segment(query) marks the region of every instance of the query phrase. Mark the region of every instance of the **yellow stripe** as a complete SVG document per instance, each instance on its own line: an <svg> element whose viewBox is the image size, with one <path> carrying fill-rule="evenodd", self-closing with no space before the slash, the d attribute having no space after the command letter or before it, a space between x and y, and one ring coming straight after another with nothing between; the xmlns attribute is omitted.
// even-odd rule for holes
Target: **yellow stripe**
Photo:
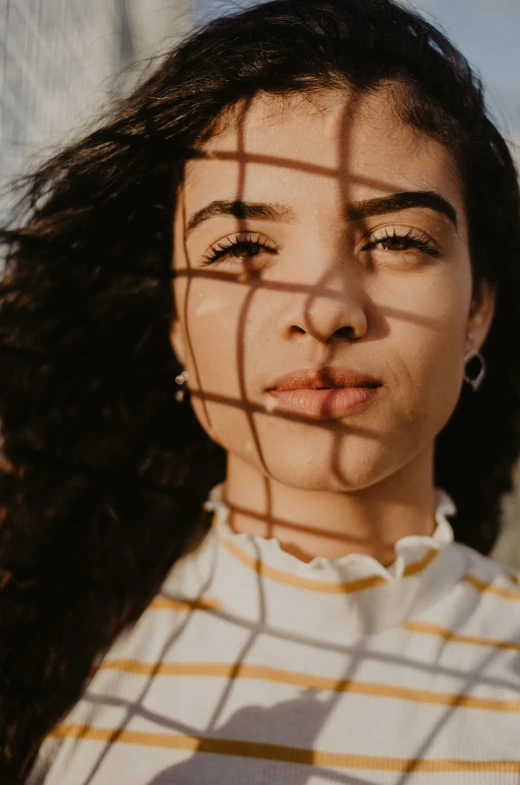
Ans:
<svg viewBox="0 0 520 785"><path fill-rule="evenodd" d="M191 612L196 609L211 611L218 611L224 608L223 604L215 598L209 597L203 597L193 600L182 600L166 597L158 594L149 604L147 610L168 610L182 612ZM91 667L89 673L89 680L92 680L98 671L103 667L98 664Z"/></svg>
<svg viewBox="0 0 520 785"><path fill-rule="evenodd" d="M299 588L325 593L349 593L377 586L387 582L383 576L373 576L348 582L336 583L325 581L309 579L290 574L259 561L253 556L240 549L235 542L228 540L223 540L224 545L231 554L247 567L254 570L269 579Z"/></svg>
<svg viewBox="0 0 520 785"><path fill-rule="evenodd" d="M513 583L520 587L520 576L519 574L506 571L506 574Z"/></svg>
<svg viewBox="0 0 520 785"><path fill-rule="evenodd" d="M154 675L196 677L213 677L225 679L254 679L296 686L309 689L383 697L436 705L457 706L465 708L506 712L520 712L520 699L509 700L478 697L454 693L445 693L377 683L338 679L258 665L229 663L189 662L175 663L169 662L147 663L133 659L104 660L98 670L114 670L149 676Z"/></svg>
<svg viewBox="0 0 520 785"><path fill-rule="evenodd" d="M223 542L229 552L246 566L272 579L297 587L328 593L350 593L380 585L387 582L383 576L375 576L342 583L334 583L303 578L282 571L257 561L254 557L241 550L234 542L225 540ZM148 607L155 610L161 609L188 612L196 609L216 611L223 610L224 606L218 599L210 597L203 597L192 600L180 600L158 595L152 601ZM491 593L511 600L520 600L520 591L500 587L490 582L486 582L468 573L461 580L468 583L482 593ZM430 549L422 559L407 566L402 576L407 577L423 570L435 559L439 552L435 549ZM507 574L512 580L516 582L515 576Z"/></svg>
<svg viewBox="0 0 520 785"><path fill-rule="evenodd" d="M507 650L520 651L520 643L507 641L495 640L478 636L474 636L456 633L447 628L419 620L404 623L400 625L402 629L417 633L434 635L439 636L448 641L452 642L477 645Z"/></svg>
<svg viewBox="0 0 520 785"><path fill-rule="evenodd" d="M288 573L258 561L255 557L244 551L232 540L222 539L221 541L229 552L243 564L247 567L270 579L299 588L325 593L350 593L372 588L388 582L384 576L373 576L346 582L336 583L305 578ZM438 554L438 549L431 549L423 558L414 563L407 566L404 572L404 576L416 574L426 568L435 558Z"/></svg>
<svg viewBox="0 0 520 785"><path fill-rule="evenodd" d="M520 600L520 591L513 590L497 586L491 582L484 581L470 574L467 574L461 579L468 583L481 592L494 594L501 597L518 601Z"/></svg>
<svg viewBox="0 0 520 785"><path fill-rule="evenodd" d="M170 598L160 595L153 599L148 608L155 610L172 610L186 612L198 609L203 610L220 610L224 607L216 598L208 597L203 597L193 600L182 600Z"/></svg>
<svg viewBox="0 0 520 785"><path fill-rule="evenodd" d="M188 751L300 764L348 769L430 773L467 772L520 773L520 762L501 760L413 759L338 753L256 742L139 731L113 729L69 724L63 724L54 729L50 735L55 738L67 738L84 739L108 743L114 742Z"/></svg>
<svg viewBox="0 0 520 785"><path fill-rule="evenodd" d="M417 561L406 566L403 575L405 577L419 573L423 570L435 559L439 552L437 549L430 549L423 558Z"/></svg>

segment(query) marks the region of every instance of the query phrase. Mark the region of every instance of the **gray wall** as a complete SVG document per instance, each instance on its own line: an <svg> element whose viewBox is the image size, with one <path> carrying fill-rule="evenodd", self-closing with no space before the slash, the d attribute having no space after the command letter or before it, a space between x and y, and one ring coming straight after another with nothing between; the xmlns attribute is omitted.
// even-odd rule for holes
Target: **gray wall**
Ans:
<svg viewBox="0 0 520 785"><path fill-rule="evenodd" d="M60 140L94 110L108 90L107 79L119 65L120 36L116 32L118 24L117 4L114 0L0 0L0 160L2 179L18 172L28 158L42 153L44 147Z"/></svg>
<svg viewBox="0 0 520 785"><path fill-rule="evenodd" d="M0 185L67 138L80 133L86 122L92 121L106 100L116 93L133 78L131 74L115 78L120 69L137 60L142 60L172 45L191 25L190 0L0 0Z"/></svg>

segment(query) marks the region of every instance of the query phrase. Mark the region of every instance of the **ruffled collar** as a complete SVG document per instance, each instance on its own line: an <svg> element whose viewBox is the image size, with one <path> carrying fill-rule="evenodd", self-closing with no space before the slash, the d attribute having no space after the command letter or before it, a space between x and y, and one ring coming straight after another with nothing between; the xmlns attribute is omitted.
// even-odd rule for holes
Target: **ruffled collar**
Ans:
<svg viewBox="0 0 520 785"><path fill-rule="evenodd" d="M450 497L440 489L436 489L435 530L431 536L415 535L403 537L395 543L396 560L387 568L373 557L365 554L349 554L337 559L317 557L306 563L282 549L277 539L235 532L228 526L229 509L222 499L222 486L215 486L205 505L206 509L215 512L211 530L196 554L197 563L209 590L228 611L258 622L260 613L262 622L299 632L310 624L321 629L321 634L328 638L365 635L396 626L435 602L459 580L465 568L463 553L455 544L453 530L446 516L455 514L456 508Z"/></svg>
<svg viewBox="0 0 520 785"><path fill-rule="evenodd" d="M223 499L223 483L212 489L204 508L215 513L212 526L221 541L235 544L250 552L252 544L256 553L260 555L265 563L297 575L323 580L344 581L379 575L387 580L391 580L403 577L416 561L421 560L427 552L432 550L437 552L454 540L453 530L446 517L456 513L456 508L452 499L442 489L436 489L436 508L435 512L436 528L431 536L416 535L406 536L395 542L396 560L387 568L370 555L358 553L348 554L335 560L319 556L308 562L304 562L282 548L278 539L274 537L266 538L256 535L233 532L228 523L229 509Z"/></svg>

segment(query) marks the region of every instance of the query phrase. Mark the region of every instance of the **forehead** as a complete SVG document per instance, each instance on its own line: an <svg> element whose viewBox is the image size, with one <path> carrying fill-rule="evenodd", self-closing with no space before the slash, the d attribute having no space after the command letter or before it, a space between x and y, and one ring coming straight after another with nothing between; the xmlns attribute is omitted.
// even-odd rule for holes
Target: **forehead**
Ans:
<svg viewBox="0 0 520 785"><path fill-rule="evenodd" d="M220 130L200 149L205 157L188 162L182 189L186 202L196 208L211 199L270 199L275 189L277 199L287 198L298 208L298 203L322 205L332 198L347 201L350 194L356 199L400 191L419 190L436 190L456 205L458 213L463 216L462 194L456 165L449 151L442 145L399 119L389 90L382 88L378 92L352 95L347 89L308 94L302 93L288 97L263 95L232 110L223 120Z"/></svg>

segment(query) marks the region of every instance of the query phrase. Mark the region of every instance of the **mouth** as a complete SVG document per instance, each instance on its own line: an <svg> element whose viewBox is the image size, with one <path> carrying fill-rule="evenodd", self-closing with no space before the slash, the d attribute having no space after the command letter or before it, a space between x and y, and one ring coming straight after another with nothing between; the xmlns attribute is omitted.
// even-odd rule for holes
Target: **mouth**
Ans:
<svg viewBox="0 0 520 785"><path fill-rule="evenodd" d="M365 373L338 367L328 367L319 369L303 369L294 371L279 377L267 390L267 411L287 411L305 418L314 420L339 419L361 411L369 402L373 401L382 385L381 381Z"/></svg>

